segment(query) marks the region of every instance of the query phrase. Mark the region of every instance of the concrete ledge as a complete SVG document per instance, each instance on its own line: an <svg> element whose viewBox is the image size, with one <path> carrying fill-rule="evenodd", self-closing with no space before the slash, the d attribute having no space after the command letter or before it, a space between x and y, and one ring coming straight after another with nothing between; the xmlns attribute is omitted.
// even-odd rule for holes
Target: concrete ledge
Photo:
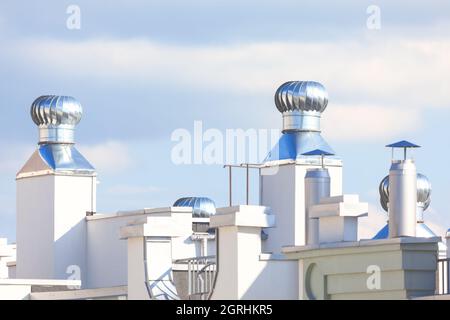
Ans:
<svg viewBox="0 0 450 320"><path fill-rule="evenodd" d="M237 205L237 206L218 208L217 211L216 209L217 213L215 216L220 215L239 212L243 212L248 213L250 212L254 214L260 213L258 214L270 214L272 213L270 208L269 207L253 205Z"/></svg>
<svg viewBox="0 0 450 320"><path fill-rule="evenodd" d="M81 285L81 280L56 280L50 279L52 280L42 279L0 279L0 286L7 285L15 285L38 286L65 286L80 287Z"/></svg>
<svg viewBox="0 0 450 320"><path fill-rule="evenodd" d="M100 288L96 289L76 290L68 291L50 292L30 293L30 300L80 300L93 299L112 298L121 296L126 297L128 293L127 286L118 286L120 287Z"/></svg>
<svg viewBox="0 0 450 320"><path fill-rule="evenodd" d="M346 203L359 203L359 195L355 194L345 194L343 195L335 196L324 198L323 197L320 201L320 204L327 204Z"/></svg>
<svg viewBox="0 0 450 320"><path fill-rule="evenodd" d="M144 219L134 222L124 227L120 228L120 239L126 239L134 237L177 237L185 235L192 232L192 227L191 216L188 216L190 220L185 223L173 217L148 217Z"/></svg>
<svg viewBox="0 0 450 320"><path fill-rule="evenodd" d="M276 254L264 253L259 255L259 261L293 261L298 260L293 258L288 258L286 255L282 254Z"/></svg>
<svg viewBox="0 0 450 320"><path fill-rule="evenodd" d="M414 298L414 300L450 300L450 294L447 294L443 295L438 295L426 296L422 297Z"/></svg>
<svg viewBox="0 0 450 320"><path fill-rule="evenodd" d="M271 210L267 207L259 206L247 206L241 205L239 206L229 207L225 208L221 208L217 210L217 214L210 218L210 227L215 228L215 227L234 226L259 227L263 228L274 227L275 225L275 215L270 214Z"/></svg>
<svg viewBox="0 0 450 320"><path fill-rule="evenodd" d="M127 211L119 211L116 213L107 214L97 213L91 216L86 216L86 220L90 221L91 220L107 219L111 219L130 216L137 216L154 215L169 216L173 213L192 213L192 208L188 207L164 207L162 208L146 208L137 210Z"/></svg>
<svg viewBox="0 0 450 320"><path fill-rule="evenodd" d="M316 165L318 169L319 168L321 167L321 163L316 159L311 159L307 157L302 157L304 158L299 158L295 160L289 159L268 161L261 165L261 168L264 168L276 166L280 166L293 164L301 166L306 166L310 167L312 165ZM343 163L344 162L340 159L332 158L328 158L324 160L327 167L342 167Z"/></svg>
<svg viewBox="0 0 450 320"><path fill-rule="evenodd" d="M359 195L342 195L341 196L331 197L322 199L319 204L312 206L310 210L310 217L313 218L334 217L338 216L341 217L360 217L368 215L368 203L359 202Z"/></svg>
<svg viewBox="0 0 450 320"><path fill-rule="evenodd" d="M440 237L427 238L411 237L403 237L399 238L386 239L374 240L370 239L351 242L339 242L325 243L318 245L294 246L286 246L282 248L282 252L287 254L290 253L299 253L317 250L320 249L333 249L340 248L363 247L363 248L374 247L382 245L390 245L413 244L429 244L434 248L434 243L441 241Z"/></svg>

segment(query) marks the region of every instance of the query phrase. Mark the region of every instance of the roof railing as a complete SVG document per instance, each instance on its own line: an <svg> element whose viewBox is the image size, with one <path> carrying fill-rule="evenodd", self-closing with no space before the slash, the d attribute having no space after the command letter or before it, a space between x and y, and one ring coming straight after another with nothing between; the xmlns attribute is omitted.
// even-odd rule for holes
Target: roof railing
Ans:
<svg viewBox="0 0 450 320"><path fill-rule="evenodd" d="M232 173L232 169L235 168L245 169L246 171L246 204L249 205L250 201L250 169L258 169L260 173L260 171L262 166L261 164L243 163L241 164L226 164L222 167L224 168L228 168L229 191L229 206L230 208L233 204L233 195L232 184L233 178Z"/></svg>

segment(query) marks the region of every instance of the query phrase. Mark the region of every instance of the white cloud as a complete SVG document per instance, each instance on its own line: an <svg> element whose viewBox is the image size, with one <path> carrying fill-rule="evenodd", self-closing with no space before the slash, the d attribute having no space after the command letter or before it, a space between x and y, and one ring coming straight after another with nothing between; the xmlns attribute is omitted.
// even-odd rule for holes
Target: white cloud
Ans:
<svg viewBox="0 0 450 320"><path fill-rule="evenodd" d="M108 142L92 145L78 145L76 146L80 151L98 171L108 173L116 173L128 169L133 163L128 146L125 143L117 141L106 141ZM13 176L19 171L37 148L32 144L21 144L19 143L10 145L7 143L3 143L4 148L0 152L0 174Z"/></svg>
<svg viewBox="0 0 450 320"><path fill-rule="evenodd" d="M22 144L18 144L2 143L2 150L0 150L0 174L4 174L8 175L13 176L25 165L26 161L30 158L34 151L36 147L32 144L28 145Z"/></svg>
<svg viewBox="0 0 450 320"><path fill-rule="evenodd" d="M327 110L322 120L323 128L330 140L338 140L355 141L384 140L395 137L408 132L412 132L421 126L420 113L419 109L412 109L406 114L405 110L397 108L385 106L349 105L334 105Z"/></svg>
<svg viewBox="0 0 450 320"><path fill-rule="evenodd" d="M134 163L130 155L129 148L124 143L117 141L108 141L104 143L93 145L82 145L78 146L79 150L98 171L102 173L117 173L127 169Z"/></svg>
<svg viewBox="0 0 450 320"><path fill-rule="evenodd" d="M181 86L250 93L272 93L277 86L284 81L294 79L313 79L324 83L330 91L331 104L338 102L343 103L355 100L368 103L394 105L401 108L423 108L449 106L450 95L447 89L450 85L450 61L447 56L450 49L450 39L411 39L382 37L381 41L370 37L362 41L288 43L284 42L266 42L250 44L222 46L187 46L165 45L145 40L93 40L78 42L68 42L53 40L25 41L13 48L14 56L29 62L31 68L44 68L47 73L52 72L59 75L124 84L144 83L150 86L152 82Z"/></svg>
<svg viewBox="0 0 450 320"><path fill-rule="evenodd" d="M202 45L195 46L161 44L144 39L118 40L95 39L78 42L42 39L38 41L17 42L8 47L10 59L20 59L21 64L29 63L28 68L64 78L68 77L120 86L137 86L168 85L176 95L176 87L187 87L191 90L203 90L212 96L215 91L261 95L271 95L280 83L294 79L311 79L320 81L327 87L330 97L329 107L324 116L325 127L338 140L385 139L415 131L420 125L420 117L434 108L450 107L450 61L446 55L450 50L450 40L437 38L401 38L392 36L380 38L368 36L359 42L344 40L340 42L266 42L224 46Z"/></svg>

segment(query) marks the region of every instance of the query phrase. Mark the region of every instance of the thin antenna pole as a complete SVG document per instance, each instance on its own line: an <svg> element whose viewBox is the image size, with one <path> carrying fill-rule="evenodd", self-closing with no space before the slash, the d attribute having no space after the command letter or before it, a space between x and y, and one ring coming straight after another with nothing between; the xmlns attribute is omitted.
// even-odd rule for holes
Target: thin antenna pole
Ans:
<svg viewBox="0 0 450 320"><path fill-rule="evenodd" d="M324 156L322 153L321 158L321 164L323 170L325 168L324 163Z"/></svg>
<svg viewBox="0 0 450 320"><path fill-rule="evenodd" d="M229 207L233 206L232 205L232 166L229 166Z"/></svg>
<svg viewBox="0 0 450 320"><path fill-rule="evenodd" d="M246 204L249 205L249 164L246 164Z"/></svg>
<svg viewBox="0 0 450 320"><path fill-rule="evenodd" d="M407 149L405 146L404 151L404 160L406 160L407 156Z"/></svg>
<svg viewBox="0 0 450 320"><path fill-rule="evenodd" d="M261 207L262 201L263 188L262 181L262 173L261 175L262 171L261 168L258 168L259 184L259 196L258 203Z"/></svg>

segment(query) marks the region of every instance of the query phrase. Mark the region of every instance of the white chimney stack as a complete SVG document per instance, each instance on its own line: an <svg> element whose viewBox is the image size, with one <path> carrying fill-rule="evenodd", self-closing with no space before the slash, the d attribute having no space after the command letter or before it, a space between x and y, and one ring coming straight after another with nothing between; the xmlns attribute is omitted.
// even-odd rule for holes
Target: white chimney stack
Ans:
<svg viewBox="0 0 450 320"><path fill-rule="evenodd" d="M265 159L264 164L260 171L260 191L261 205L270 207L276 216L276 227L265 230L269 236L263 243L263 252L280 252L282 247L292 245L299 246L307 244L309 219L306 210L306 196L312 199L321 196L317 194L307 194L305 178L309 169L327 170L330 178L329 187L329 195L337 195L342 194L342 160L335 156L327 158L323 166L319 159L309 152L320 150L330 155L335 153L321 135L320 121L322 114L328 106L328 95L324 86L318 82L310 81L290 81L281 85L276 91L274 99L277 110L282 114L283 122L283 133L278 142ZM313 180L307 180L314 184ZM314 187L309 191L313 192ZM313 226L316 221L312 221Z"/></svg>
<svg viewBox="0 0 450 320"><path fill-rule="evenodd" d="M59 279L76 278L83 280L86 266L86 214L96 211L96 171L74 146L75 141L74 137L75 127L82 118L82 107L74 98L65 96L43 96L36 99L31 107L31 117L39 129L39 147L16 176L17 194L17 278Z"/></svg>

